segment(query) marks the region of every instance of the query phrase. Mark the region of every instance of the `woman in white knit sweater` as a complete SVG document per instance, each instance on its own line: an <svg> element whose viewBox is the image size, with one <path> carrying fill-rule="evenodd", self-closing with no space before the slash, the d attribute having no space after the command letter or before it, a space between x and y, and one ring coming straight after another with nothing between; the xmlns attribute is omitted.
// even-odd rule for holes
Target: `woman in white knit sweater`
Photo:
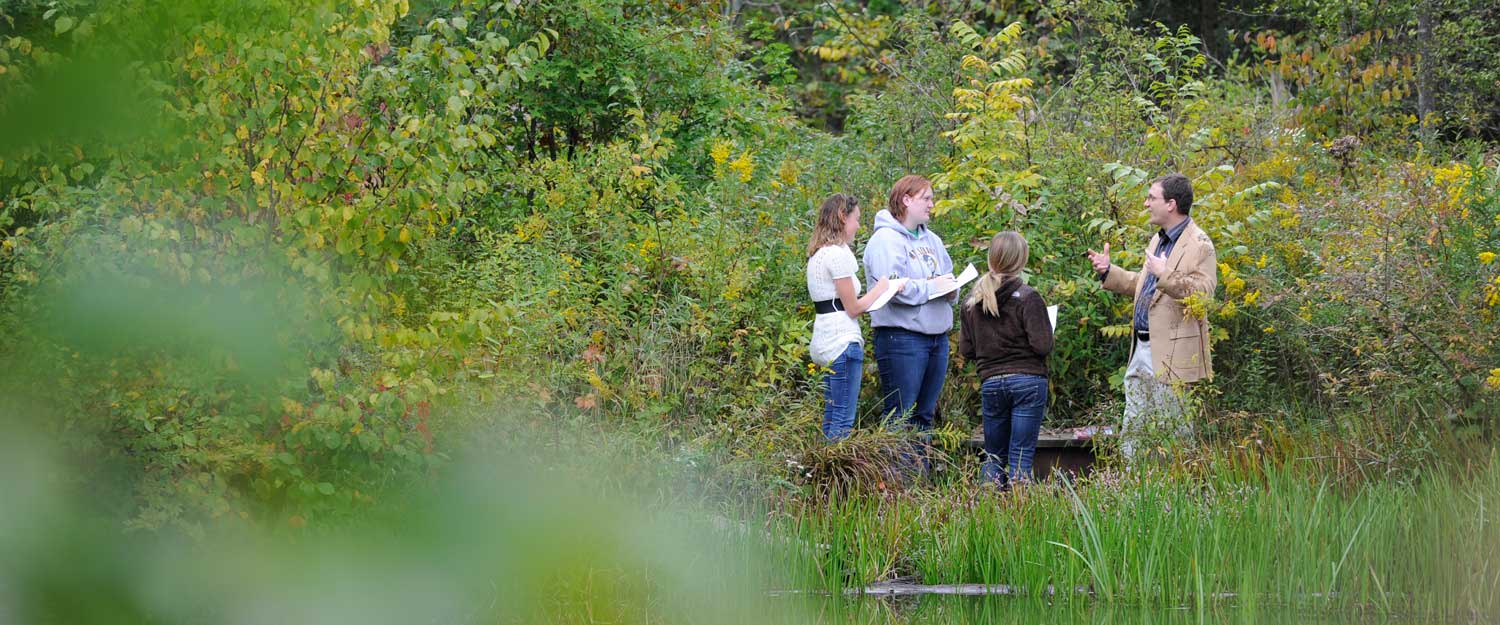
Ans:
<svg viewBox="0 0 1500 625"><path fill-rule="evenodd" d="M853 426L861 382L864 342L856 319L889 288L900 289L901 284L892 285L889 279L882 278L862 297L857 261L850 247L859 228L860 210L857 198L844 194L835 194L823 202L808 249L807 279L808 291L817 312L810 349L813 362L830 370L827 380L822 431L829 441L834 442L847 437Z"/></svg>

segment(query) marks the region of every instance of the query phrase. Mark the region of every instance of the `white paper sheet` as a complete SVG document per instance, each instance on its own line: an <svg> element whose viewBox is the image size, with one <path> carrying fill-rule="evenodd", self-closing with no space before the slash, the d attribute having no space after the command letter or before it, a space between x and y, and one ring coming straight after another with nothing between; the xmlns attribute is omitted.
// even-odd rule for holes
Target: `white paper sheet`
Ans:
<svg viewBox="0 0 1500 625"><path fill-rule="evenodd" d="M977 277L977 271L973 265L969 264L955 279L954 287L940 292L934 292L929 294L929 301L936 298L945 296L950 293L959 289Z"/></svg>
<svg viewBox="0 0 1500 625"><path fill-rule="evenodd" d="M878 310L887 304L891 299L909 279L907 278L894 278L889 281L888 286L885 292L875 300L867 310L867 312Z"/></svg>

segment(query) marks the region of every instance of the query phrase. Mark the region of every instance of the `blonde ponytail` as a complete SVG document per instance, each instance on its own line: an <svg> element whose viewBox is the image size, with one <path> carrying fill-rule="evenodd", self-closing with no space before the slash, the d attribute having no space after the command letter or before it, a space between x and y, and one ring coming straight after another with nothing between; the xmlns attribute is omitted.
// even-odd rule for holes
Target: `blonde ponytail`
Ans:
<svg viewBox="0 0 1500 625"><path fill-rule="evenodd" d="M992 316L999 316L999 305L996 292L1005 281L1020 274L1024 268L1029 256L1029 246L1026 240L1020 233L1013 231L1004 231L995 235L990 244L988 254L988 271L979 278L972 290L966 305L971 306L980 305L983 311Z"/></svg>

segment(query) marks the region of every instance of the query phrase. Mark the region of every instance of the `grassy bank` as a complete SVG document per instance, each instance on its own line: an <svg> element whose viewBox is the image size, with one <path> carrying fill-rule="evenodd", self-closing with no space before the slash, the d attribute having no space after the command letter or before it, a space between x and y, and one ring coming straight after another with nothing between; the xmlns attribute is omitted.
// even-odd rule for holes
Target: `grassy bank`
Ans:
<svg viewBox="0 0 1500 625"><path fill-rule="evenodd" d="M1017 492L998 493L959 481L940 487L889 494L861 495L774 512L768 522L772 535L791 537L778 548L780 584L833 590L906 576L927 584L974 583L1008 585L1033 600L1174 606L1209 604L1356 607L1386 613L1494 615L1500 610L1500 573L1491 562L1500 549L1495 502L1500 495L1500 466L1494 457L1470 467L1434 469L1415 481L1377 480L1351 487L1309 462L1272 465L1248 460L1244 455L1220 454L1172 469L1106 470L1076 482L1055 481Z"/></svg>

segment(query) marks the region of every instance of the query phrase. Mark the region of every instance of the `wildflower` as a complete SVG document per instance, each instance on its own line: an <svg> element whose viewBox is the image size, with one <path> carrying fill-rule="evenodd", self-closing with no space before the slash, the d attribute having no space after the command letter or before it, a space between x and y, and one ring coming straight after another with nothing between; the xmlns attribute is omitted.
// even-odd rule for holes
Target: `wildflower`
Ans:
<svg viewBox="0 0 1500 625"><path fill-rule="evenodd" d="M1487 251L1485 252L1481 252L1478 256L1478 260L1483 264L1489 264L1493 262L1496 258L1496 253Z"/></svg>
<svg viewBox="0 0 1500 625"><path fill-rule="evenodd" d="M751 180L755 166L750 151L747 150L741 153L740 157L728 164L729 169L738 173L740 182L748 182Z"/></svg>
<svg viewBox="0 0 1500 625"><path fill-rule="evenodd" d="M1495 390L1500 390L1500 368L1497 368L1490 370L1489 375L1485 382L1488 387Z"/></svg>
<svg viewBox="0 0 1500 625"><path fill-rule="evenodd" d="M788 187L794 187L798 183L800 172L797 164L794 160L783 160L778 170L778 176L779 182Z"/></svg>
<svg viewBox="0 0 1500 625"><path fill-rule="evenodd" d="M1204 319L1206 318L1213 301L1211 296L1201 293L1194 293L1184 300L1185 310L1185 316L1189 318L1198 319Z"/></svg>
<svg viewBox="0 0 1500 625"><path fill-rule="evenodd" d="M1449 167L1434 168L1434 183L1438 185L1451 188L1456 185L1460 187L1467 186L1472 176L1472 170L1466 163L1454 163Z"/></svg>
<svg viewBox="0 0 1500 625"><path fill-rule="evenodd" d="M716 166L723 166L728 160L732 150L733 144L724 140L716 140L709 153Z"/></svg>
<svg viewBox="0 0 1500 625"><path fill-rule="evenodd" d="M1434 185L1446 191L1448 206L1459 208L1461 218L1467 218L1469 213L1465 196L1470 186L1474 171L1466 163L1454 163L1450 167L1434 168Z"/></svg>
<svg viewBox="0 0 1500 625"><path fill-rule="evenodd" d="M1254 305L1258 299L1261 293L1259 290L1257 290L1247 294L1244 298L1244 304L1247 306Z"/></svg>

